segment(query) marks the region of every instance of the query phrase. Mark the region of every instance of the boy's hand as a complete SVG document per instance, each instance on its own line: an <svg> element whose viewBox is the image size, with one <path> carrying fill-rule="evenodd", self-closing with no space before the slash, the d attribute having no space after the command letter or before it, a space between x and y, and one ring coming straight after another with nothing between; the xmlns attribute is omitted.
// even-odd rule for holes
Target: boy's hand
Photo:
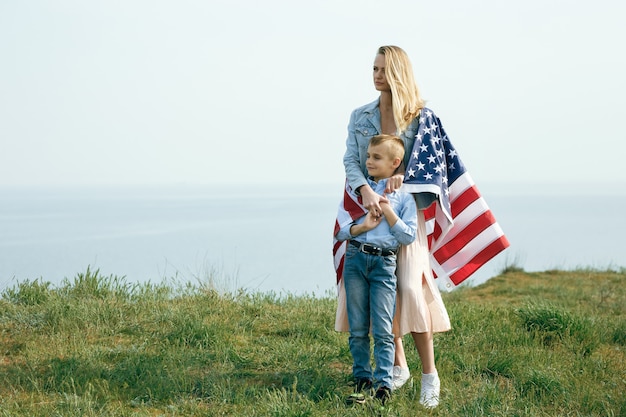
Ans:
<svg viewBox="0 0 626 417"><path fill-rule="evenodd" d="M398 220L398 217L388 200L387 199L385 203L381 202L380 206L383 213L390 227L393 227Z"/></svg>
<svg viewBox="0 0 626 417"><path fill-rule="evenodd" d="M366 214L366 217L363 223L361 224L366 231L371 230L378 226L381 222L382 216L378 216L374 215L372 211L371 211Z"/></svg>

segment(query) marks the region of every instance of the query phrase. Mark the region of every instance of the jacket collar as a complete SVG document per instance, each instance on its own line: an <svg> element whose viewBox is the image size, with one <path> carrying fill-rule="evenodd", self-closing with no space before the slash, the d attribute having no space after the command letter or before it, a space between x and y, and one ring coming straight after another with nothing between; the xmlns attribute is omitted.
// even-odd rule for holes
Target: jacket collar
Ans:
<svg viewBox="0 0 626 417"><path fill-rule="evenodd" d="M381 133L381 128L380 113L379 104L380 98L377 99L363 107L363 113L367 115L368 120L376 129L377 133Z"/></svg>

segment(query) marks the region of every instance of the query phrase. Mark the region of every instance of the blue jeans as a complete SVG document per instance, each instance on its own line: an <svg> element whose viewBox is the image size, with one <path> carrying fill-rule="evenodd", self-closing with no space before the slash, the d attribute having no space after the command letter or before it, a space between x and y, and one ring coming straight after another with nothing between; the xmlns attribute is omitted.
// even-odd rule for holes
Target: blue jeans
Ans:
<svg viewBox="0 0 626 417"><path fill-rule="evenodd" d="M396 297L396 255L386 256L371 255L359 251L359 249L347 244L343 276L346 294L348 319L350 329L349 344L350 350L353 357L353 377L358 378L367 378L374 381L375 388L382 386L391 387L395 348L392 328ZM376 366L373 375L370 363L370 326L374 341L374 359Z"/></svg>

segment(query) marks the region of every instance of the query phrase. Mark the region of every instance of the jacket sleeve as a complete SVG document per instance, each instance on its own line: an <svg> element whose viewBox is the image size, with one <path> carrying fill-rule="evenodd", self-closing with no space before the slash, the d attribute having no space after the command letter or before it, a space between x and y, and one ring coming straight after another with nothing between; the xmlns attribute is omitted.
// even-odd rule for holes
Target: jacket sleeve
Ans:
<svg viewBox="0 0 626 417"><path fill-rule="evenodd" d="M347 180L352 189L356 190L363 185L368 184L364 174L361 169L360 164L359 146L357 140L355 129L355 120L357 116L357 110L354 110L351 115L348 127L348 136L346 140L346 150L343 159L344 166Z"/></svg>

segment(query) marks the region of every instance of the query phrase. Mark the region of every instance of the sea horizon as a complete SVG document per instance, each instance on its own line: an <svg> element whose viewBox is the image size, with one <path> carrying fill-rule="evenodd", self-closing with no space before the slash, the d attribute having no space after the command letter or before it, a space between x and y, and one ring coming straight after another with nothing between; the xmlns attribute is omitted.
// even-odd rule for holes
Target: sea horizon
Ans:
<svg viewBox="0 0 626 417"><path fill-rule="evenodd" d="M331 251L332 229L343 184L319 184L258 186L253 184L240 185L64 186L32 186L0 187L0 290L24 281L39 279L57 284L91 268L106 276L124 277L129 282L154 282L173 281L201 283L211 279L225 290L244 289L248 291L322 295L335 290ZM530 272L557 269L606 269L623 267L621 241L626 228L622 215L626 207L626 187L567 185L497 184L484 183L479 188L512 246L485 265L468 280L468 285L477 285L496 275L507 266L514 265Z"/></svg>

